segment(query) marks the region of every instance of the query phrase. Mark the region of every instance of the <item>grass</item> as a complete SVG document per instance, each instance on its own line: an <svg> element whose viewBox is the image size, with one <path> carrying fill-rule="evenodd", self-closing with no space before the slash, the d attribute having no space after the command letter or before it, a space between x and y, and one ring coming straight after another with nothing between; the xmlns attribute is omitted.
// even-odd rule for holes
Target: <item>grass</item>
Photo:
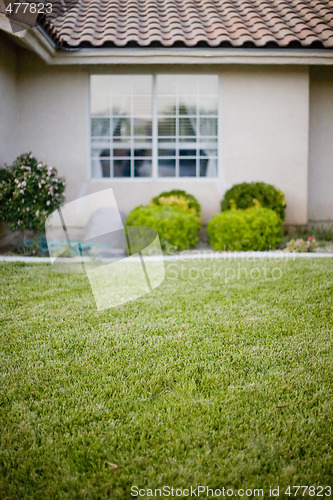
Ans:
<svg viewBox="0 0 333 500"><path fill-rule="evenodd" d="M166 281L152 293L134 302L98 313L86 278L82 275L67 275L54 272L49 265L37 264L5 263L0 266L2 291L1 336L1 404L0 499L131 499L131 485L154 489L167 485L183 488L206 484L213 488L263 488L267 499L270 486L286 489L288 485L328 485L332 478L332 332L333 260L325 259L168 262ZM117 470L107 463L117 464Z"/></svg>

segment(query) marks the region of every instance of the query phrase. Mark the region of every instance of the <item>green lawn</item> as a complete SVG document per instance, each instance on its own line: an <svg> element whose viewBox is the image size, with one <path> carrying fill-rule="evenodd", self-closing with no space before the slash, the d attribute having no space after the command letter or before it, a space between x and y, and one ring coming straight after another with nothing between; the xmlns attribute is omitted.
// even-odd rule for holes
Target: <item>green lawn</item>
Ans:
<svg viewBox="0 0 333 500"><path fill-rule="evenodd" d="M1 264L1 404L0 499L130 499L133 485L143 488L160 488L166 485L183 488L207 485L211 488L263 488L267 499L270 485L285 490L288 485L328 485L332 478L332 336L333 258L318 259L233 261L206 261L168 262L166 281L151 294L119 308L97 313L87 279L82 275L67 275L54 272L48 264ZM117 469L107 465L106 461L117 464Z"/></svg>

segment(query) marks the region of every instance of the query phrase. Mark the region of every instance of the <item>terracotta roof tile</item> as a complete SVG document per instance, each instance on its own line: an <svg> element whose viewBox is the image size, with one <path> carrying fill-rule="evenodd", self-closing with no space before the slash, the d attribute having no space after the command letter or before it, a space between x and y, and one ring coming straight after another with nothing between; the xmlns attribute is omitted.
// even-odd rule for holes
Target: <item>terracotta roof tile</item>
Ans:
<svg viewBox="0 0 333 500"><path fill-rule="evenodd" d="M315 43L315 47L333 48L333 0L146 0L81 0L63 16L53 19L49 17L44 20L44 27L59 46L76 47L85 46L98 47L105 46L124 47L128 45L135 45L144 47L154 44L166 47L170 47L176 44L191 47L201 44L213 47L224 45L239 47L250 44L256 47L272 46L281 47L293 46L308 47Z"/></svg>

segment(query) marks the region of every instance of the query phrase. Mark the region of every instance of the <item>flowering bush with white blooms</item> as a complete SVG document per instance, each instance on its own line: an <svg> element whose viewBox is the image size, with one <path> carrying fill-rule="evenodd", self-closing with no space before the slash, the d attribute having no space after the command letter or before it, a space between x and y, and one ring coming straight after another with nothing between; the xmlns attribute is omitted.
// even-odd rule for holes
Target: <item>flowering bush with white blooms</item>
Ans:
<svg viewBox="0 0 333 500"><path fill-rule="evenodd" d="M44 232L44 226L46 218L50 214L62 204L64 199L65 182L63 178L58 177L57 171L54 167L50 167L40 162L30 153L20 155L12 165L0 170L0 220L4 221L10 230L17 231L32 230L35 232Z"/></svg>

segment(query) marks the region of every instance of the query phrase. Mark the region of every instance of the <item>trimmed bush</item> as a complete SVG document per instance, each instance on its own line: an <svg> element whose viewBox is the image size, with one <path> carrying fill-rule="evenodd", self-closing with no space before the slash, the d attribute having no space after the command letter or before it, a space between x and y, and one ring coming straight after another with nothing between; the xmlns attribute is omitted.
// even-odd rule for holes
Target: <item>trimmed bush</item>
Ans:
<svg viewBox="0 0 333 500"><path fill-rule="evenodd" d="M159 195L151 200L150 204L155 206L166 205L171 206L185 212L188 212L196 215L200 221L201 211L201 207L199 203L193 195L189 194L182 190L172 190L167 192L163 192Z"/></svg>
<svg viewBox="0 0 333 500"><path fill-rule="evenodd" d="M286 201L285 200L284 193L280 190L273 186L262 182L251 183L246 183L236 184L226 192L221 203L221 210L224 211L232 209L245 209L253 207L259 204L263 207L271 209L275 211L283 222L285 218Z"/></svg>
<svg viewBox="0 0 333 500"><path fill-rule="evenodd" d="M194 246L198 241L198 222L195 214L183 212L171 206L162 206L140 206L134 209L127 217L126 222L126 226L145 226L153 228L158 232L162 248L167 249L173 246L176 250L181 251Z"/></svg>
<svg viewBox="0 0 333 500"><path fill-rule="evenodd" d="M19 156L13 164L0 171L0 219L4 221L12 231L17 231L32 230L36 232L43 232L45 221L48 215L60 206L64 199L65 182L63 178L58 177L57 171L54 167L50 167L41 163L30 153Z"/></svg>
<svg viewBox="0 0 333 500"><path fill-rule="evenodd" d="M279 247L282 236L282 222L279 217L273 210L261 207L256 207L245 210L238 209L226 211L215 215L208 224L207 229L211 246L217 250L233 250L237 251L254 250L266 250Z"/></svg>

